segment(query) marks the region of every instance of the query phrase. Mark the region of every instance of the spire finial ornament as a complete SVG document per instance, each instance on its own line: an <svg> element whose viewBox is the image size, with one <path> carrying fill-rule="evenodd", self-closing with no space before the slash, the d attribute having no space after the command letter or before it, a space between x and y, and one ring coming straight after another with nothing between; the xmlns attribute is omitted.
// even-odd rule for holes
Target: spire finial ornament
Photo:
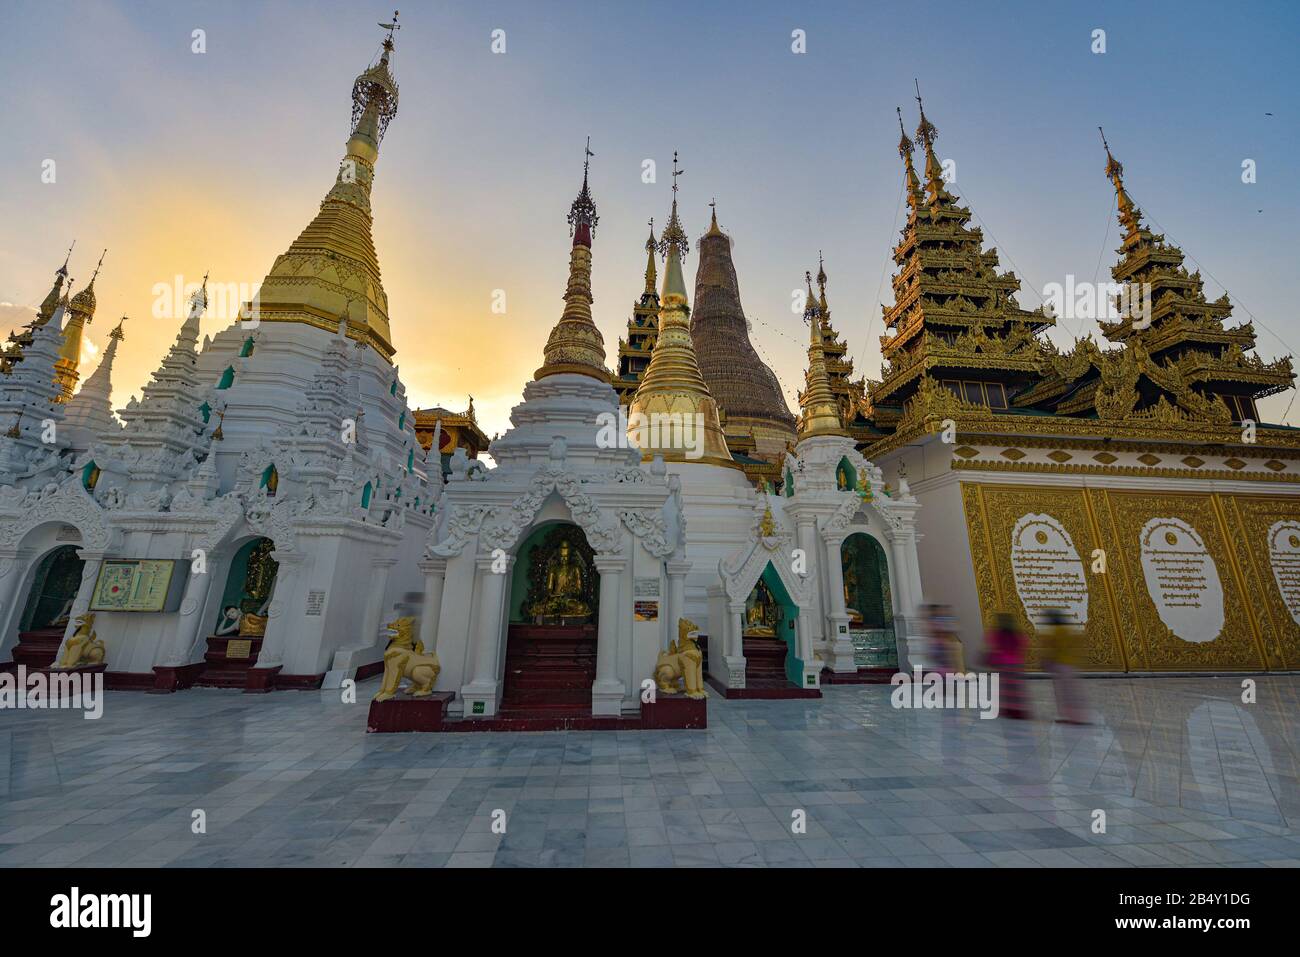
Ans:
<svg viewBox="0 0 1300 957"><path fill-rule="evenodd" d="M93 285L106 255L107 249L105 248L101 254L101 255L90 280L88 284L88 288Z"/></svg>
<svg viewBox="0 0 1300 957"><path fill-rule="evenodd" d="M933 147L938 135L935 127L925 115L919 88L919 81L913 81L916 83L918 108L920 112L920 120L916 133L917 139L921 141L925 152L926 188L928 192L928 202L933 203L939 200L952 200L951 194L947 192L944 181L942 168L935 154Z"/></svg>
<svg viewBox="0 0 1300 957"><path fill-rule="evenodd" d="M64 263L57 272L66 278L68 265L70 261L70 257L71 253L75 247L76 240L74 239L67 252Z"/></svg>
<svg viewBox="0 0 1300 957"><path fill-rule="evenodd" d="M836 400L832 391L826 366L820 307L812 292L812 274L806 270L805 277L808 290L804 318L810 325L810 334L805 388L799 397L801 412L798 425L799 439L823 435L844 436Z"/></svg>
<svg viewBox="0 0 1300 957"><path fill-rule="evenodd" d="M905 187L907 194L909 207L915 210L923 203L923 194L913 161L914 142L907 135L904 126L900 107L896 107L900 128L899 154L905 164Z"/></svg>
<svg viewBox="0 0 1300 957"><path fill-rule="evenodd" d="M663 258L668 259L670 252L674 252L680 261L684 261L689 243L688 238L681 224L678 213L677 197L678 187L677 178L685 172L678 167L678 152L674 151L673 160L672 185L673 197L670 218L659 240L659 252Z"/></svg>
<svg viewBox="0 0 1300 957"><path fill-rule="evenodd" d="M584 150L584 174L582 186L567 217L573 238L568 281L564 297L564 307L561 317L551 331L544 349L544 364L534 374L535 381L555 374L574 373L609 382L609 373L605 366L605 352L603 338L592 318L591 268L592 258L592 236L598 217L588 186L589 165L592 155L589 137ZM473 419L473 402L471 396L468 416Z"/></svg>
<svg viewBox="0 0 1300 957"><path fill-rule="evenodd" d="M399 12L395 10L390 23L379 23L380 27L389 30L383 42L384 49L390 53L394 48L394 32L401 28L398 22Z"/></svg>
<svg viewBox="0 0 1300 957"><path fill-rule="evenodd" d="M124 314L117 325L109 334L109 338L114 340L121 341L124 339L123 324L129 318Z"/></svg>
<svg viewBox="0 0 1300 957"><path fill-rule="evenodd" d="M575 245L580 244L590 246L598 220L597 210L589 190L588 181L590 158L595 155L590 149L590 137L587 137L584 162L584 176L582 186L568 213L567 220Z"/></svg>
<svg viewBox="0 0 1300 957"><path fill-rule="evenodd" d="M1099 125L1098 129L1107 155L1105 173L1115 188L1119 222L1126 228L1126 237L1135 235L1141 231L1141 214L1128 195L1123 182L1123 165L1113 157L1103 130Z"/></svg>

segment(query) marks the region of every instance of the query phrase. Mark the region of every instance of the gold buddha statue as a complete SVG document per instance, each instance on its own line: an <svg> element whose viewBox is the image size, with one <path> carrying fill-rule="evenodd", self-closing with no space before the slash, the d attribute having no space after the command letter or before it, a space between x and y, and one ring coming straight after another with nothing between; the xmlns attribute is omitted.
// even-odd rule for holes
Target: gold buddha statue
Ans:
<svg viewBox="0 0 1300 957"><path fill-rule="evenodd" d="M776 636L776 627L778 620L779 610L770 590L760 578L748 600L745 615L744 635L772 637Z"/></svg>
<svg viewBox="0 0 1300 957"><path fill-rule="evenodd" d="M589 617L593 610L583 599L586 581L586 572L581 559L572 553L569 542L562 541L558 550L549 560L545 573L544 597L534 602L530 610L531 615L545 619L569 619Z"/></svg>
<svg viewBox="0 0 1300 957"><path fill-rule="evenodd" d="M860 611L854 606L858 588L858 576L856 566L856 561L851 561L843 568L843 589L846 611L852 624L861 625L864 619Z"/></svg>

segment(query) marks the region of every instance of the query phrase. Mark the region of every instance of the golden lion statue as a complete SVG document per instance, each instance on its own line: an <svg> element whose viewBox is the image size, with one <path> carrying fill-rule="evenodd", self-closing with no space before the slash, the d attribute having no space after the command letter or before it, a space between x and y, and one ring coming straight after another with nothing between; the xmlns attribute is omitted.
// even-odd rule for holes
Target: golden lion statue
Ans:
<svg viewBox="0 0 1300 957"><path fill-rule="evenodd" d="M95 613L86 613L72 618L78 629L67 641L62 659L56 667L66 669L95 666L105 664L106 652L104 645L93 629Z"/></svg>
<svg viewBox="0 0 1300 957"><path fill-rule="evenodd" d="M372 700L383 701L391 699L398 693L401 682L405 678L411 682L410 695L414 697L430 696L441 669L437 654L425 654L422 642L414 639L413 629L415 619L411 617L401 617L388 624L387 629L394 636L384 654L384 670L381 688Z"/></svg>
<svg viewBox="0 0 1300 957"><path fill-rule="evenodd" d="M678 687L678 680L682 681L686 696L698 699L708 697L703 685L702 662L703 656L693 636L698 630L698 626L688 619L679 618L679 638L670 644L669 649L660 653L655 666L655 677L658 690L666 694L676 694L683 690Z"/></svg>

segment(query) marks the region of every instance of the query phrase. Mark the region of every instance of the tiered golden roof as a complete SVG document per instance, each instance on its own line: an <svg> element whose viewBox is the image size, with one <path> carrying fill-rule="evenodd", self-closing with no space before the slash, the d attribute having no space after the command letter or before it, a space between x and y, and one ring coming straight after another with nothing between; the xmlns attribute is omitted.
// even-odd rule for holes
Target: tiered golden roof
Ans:
<svg viewBox="0 0 1300 957"><path fill-rule="evenodd" d="M1055 322L1042 311L1029 312L1019 308L1014 297L1020 283L1013 273L1000 271L997 251L984 249L981 229L970 226L971 210L959 204L947 188L934 148L938 133L922 110L916 135L925 153L926 189L923 194L912 160L913 142L903 133L898 150L904 162L909 215L901 240L894 249L894 261L899 268L893 279L895 305L883 308L886 328L894 333L880 338L884 359L881 381L868 384L868 399L876 428L886 432L900 423L907 406L927 379L944 385L963 400L1005 409L1011 395L1035 381L1046 346L1034 336Z"/></svg>

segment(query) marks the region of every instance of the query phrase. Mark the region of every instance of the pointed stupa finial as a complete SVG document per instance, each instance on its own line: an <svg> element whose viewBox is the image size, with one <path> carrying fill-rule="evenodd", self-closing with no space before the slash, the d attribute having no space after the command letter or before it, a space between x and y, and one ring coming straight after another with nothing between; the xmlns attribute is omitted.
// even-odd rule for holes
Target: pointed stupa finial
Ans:
<svg viewBox="0 0 1300 957"><path fill-rule="evenodd" d="M67 253L63 264L56 270L54 284L38 309L37 318L32 328L44 324L53 314L66 295L63 288L65 282L70 283L68 276L68 267L71 252L75 244L74 240Z"/></svg>
<svg viewBox="0 0 1300 957"><path fill-rule="evenodd" d="M70 300L69 306L70 312L82 314L87 322L92 321L96 305L96 297L94 289L94 284L107 252L106 248L101 255L88 284Z"/></svg>
<svg viewBox="0 0 1300 957"><path fill-rule="evenodd" d="M711 207L711 225L706 235L723 235L719 227L717 219L716 210L717 204L714 197L708 205Z"/></svg>
<svg viewBox="0 0 1300 957"><path fill-rule="evenodd" d="M943 180L942 168L938 160L933 147L938 135L937 129L928 119L925 114L918 80L914 80L917 92L916 98L920 115L920 119L916 133L917 138L923 146L925 154L926 186L928 194L928 201L932 203L939 199L951 199Z"/></svg>
<svg viewBox="0 0 1300 957"><path fill-rule="evenodd" d="M645 274L645 283L644 296L657 298L657 271L655 259L657 244L654 232L654 222L653 217L649 221L649 236L646 242L645 247L647 254L647 262Z"/></svg>
<svg viewBox="0 0 1300 957"><path fill-rule="evenodd" d="M608 382L603 337L593 321L591 307L593 300L591 291L592 233L598 217L588 186L590 158L594 155L590 150L588 138L584 159L584 175L581 189L569 212L567 220L573 235L568 282L564 296L564 306L561 317L551 331L544 349L544 364L534 374L535 380L561 373L575 373ZM473 403L471 395L468 415L473 418Z"/></svg>
<svg viewBox="0 0 1300 957"><path fill-rule="evenodd" d="M124 314L109 335L110 340L120 341L124 340L123 324L129 318Z"/></svg>
<svg viewBox="0 0 1300 957"><path fill-rule="evenodd" d="M1141 229L1141 213L1128 195L1122 179L1124 170L1123 166L1112 154L1103 129L1098 127L1107 157L1105 172L1115 189L1119 221L1126 229L1126 236L1136 235Z"/></svg>
<svg viewBox="0 0 1300 957"><path fill-rule="evenodd" d="M567 218L574 244L590 246L598 220L597 210L589 190L588 182L590 158L595 155L590 149L590 139L588 135L584 153L584 175L581 188L570 209Z"/></svg>
<svg viewBox="0 0 1300 957"><path fill-rule="evenodd" d="M670 218L659 240L659 253L666 259L670 258L669 253L674 251L679 261L684 260L689 245L688 238L681 224L678 212L678 187L677 178L685 172L678 166L678 152L674 151L673 158L672 187L673 197Z"/></svg>
<svg viewBox="0 0 1300 957"><path fill-rule="evenodd" d="M805 388L799 398L801 413L798 424L798 435L801 440L811 436L840 436L844 435L837 404L832 391L826 366L820 307L812 292L812 274L806 270L805 275L808 291L804 317L810 326L810 334Z"/></svg>
<svg viewBox="0 0 1300 957"><path fill-rule="evenodd" d="M916 210L923 202L923 194L919 178L916 172L913 160L914 143L906 133L900 107L896 107L900 129L899 155L905 161L905 186L909 208Z"/></svg>

